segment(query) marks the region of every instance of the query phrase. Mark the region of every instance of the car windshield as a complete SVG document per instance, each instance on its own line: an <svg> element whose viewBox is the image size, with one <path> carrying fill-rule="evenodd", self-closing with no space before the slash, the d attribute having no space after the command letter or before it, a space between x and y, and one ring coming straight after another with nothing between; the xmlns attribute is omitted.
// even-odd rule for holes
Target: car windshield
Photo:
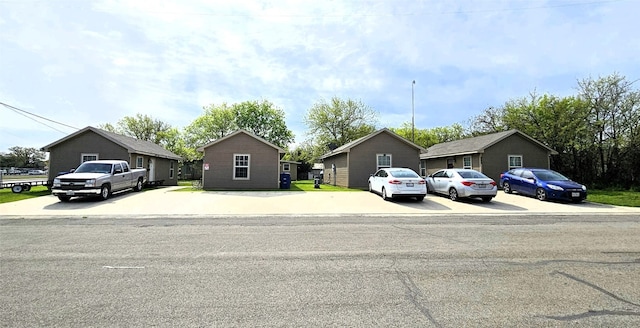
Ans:
<svg viewBox="0 0 640 328"><path fill-rule="evenodd" d="M408 170L393 170L388 173L392 174L390 175L397 178L418 178L419 176L415 172Z"/></svg>
<svg viewBox="0 0 640 328"><path fill-rule="evenodd" d="M568 178L557 172L553 171L548 171L544 170L546 171L533 171L533 172L540 180L547 181L564 181L569 180Z"/></svg>
<svg viewBox="0 0 640 328"><path fill-rule="evenodd" d="M487 176L479 172L475 171L460 171L458 172L461 177L467 179L478 179L483 178L481 179L488 178Z"/></svg>
<svg viewBox="0 0 640 328"><path fill-rule="evenodd" d="M112 165L111 164L97 163L83 163L73 172L76 173L111 173L111 169Z"/></svg>

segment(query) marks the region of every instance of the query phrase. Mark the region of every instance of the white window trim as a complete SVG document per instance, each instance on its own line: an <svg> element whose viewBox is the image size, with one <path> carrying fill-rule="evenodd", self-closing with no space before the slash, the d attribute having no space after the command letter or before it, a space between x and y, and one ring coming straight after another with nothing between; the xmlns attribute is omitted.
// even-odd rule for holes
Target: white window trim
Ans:
<svg viewBox="0 0 640 328"><path fill-rule="evenodd" d="M233 180L250 180L250 173L251 159L251 155L249 154L234 154L233 157L233 173L232 171ZM247 160L248 164L247 166L237 166L236 163L236 157L238 156L247 156ZM236 177L236 168L240 168L242 167L246 167L247 169L247 177Z"/></svg>
<svg viewBox="0 0 640 328"><path fill-rule="evenodd" d="M376 163L376 171L380 170L382 168L393 167L392 160L392 154L382 153L378 153L380 154L376 154L376 159L375 157ZM379 158L383 156L388 156L389 158L389 166L383 166L379 165Z"/></svg>
<svg viewBox="0 0 640 328"><path fill-rule="evenodd" d="M144 157L142 156L137 156L136 159L136 168L144 168Z"/></svg>
<svg viewBox="0 0 640 328"><path fill-rule="evenodd" d="M517 168L522 168L524 163L523 162L523 155L513 155L509 154L507 160L507 164L508 170L509 170ZM512 166L511 163L511 158L520 158L520 166Z"/></svg>
<svg viewBox="0 0 640 328"><path fill-rule="evenodd" d="M286 172L290 172L290 163L283 163L283 171Z"/></svg>
<svg viewBox="0 0 640 328"><path fill-rule="evenodd" d="M463 169L472 169L473 167L472 160L472 156L463 156ZM468 157L470 165L465 165L465 159L467 159Z"/></svg>
<svg viewBox="0 0 640 328"><path fill-rule="evenodd" d="M95 160L98 160L99 158L99 154L97 153L81 153L80 163L84 163L85 162L84 158L87 157L91 156L95 156Z"/></svg>

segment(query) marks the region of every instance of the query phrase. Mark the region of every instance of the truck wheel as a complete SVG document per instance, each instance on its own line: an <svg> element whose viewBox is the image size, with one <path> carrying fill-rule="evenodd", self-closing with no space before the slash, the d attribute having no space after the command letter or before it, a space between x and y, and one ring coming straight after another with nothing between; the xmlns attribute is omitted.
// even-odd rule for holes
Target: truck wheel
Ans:
<svg viewBox="0 0 640 328"><path fill-rule="evenodd" d="M23 186L21 185L13 185L11 189L13 193L21 193L23 190Z"/></svg>
<svg viewBox="0 0 640 328"><path fill-rule="evenodd" d="M101 188L101 192L100 196L102 199L103 200L107 200L110 194L110 187L107 185L103 185Z"/></svg>
<svg viewBox="0 0 640 328"><path fill-rule="evenodd" d="M24 184L23 187L23 191L27 191L27 192L31 190L31 185L27 184Z"/></svg>
<svg viewBox="0 0 640 328"><path fill-rule="evenodd" d="M66 196L58 196L59 200L62 202L69 202L71 198L72 197Z"/></svg>
<svg viewBox="0 0 640 328"><path fill-rule="evenodd" d="M134 188L134 191L141 191L143 187L143 184L142 179L138 179L136 184Z"/></svg>

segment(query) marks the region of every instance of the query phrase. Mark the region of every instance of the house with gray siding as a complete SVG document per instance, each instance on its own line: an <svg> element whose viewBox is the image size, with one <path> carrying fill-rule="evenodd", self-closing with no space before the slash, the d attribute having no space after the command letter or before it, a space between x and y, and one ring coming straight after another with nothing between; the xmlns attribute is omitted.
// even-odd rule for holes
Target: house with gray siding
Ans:
<svg viewBox="0 0 640 328"><path fill-rule="evenodd" d="M388 129L384 128L337 148L321 157L324 167L324 183L343 187L367 189L369 176L381 168L390 167L404 167L419 172L420 154L424 149Z"/></svg>
<svg viewBox="0 0 640 328"><path fill-rule="evenodd" d="M127 161L132 168L147 168L147 181L161 182L165 185L177 185L178 163L181 157L152 142L137 139L89 126L41 148L42 151L49 152L49 175L47 179L51 180L61 172L66 172L77 167L82 163L89 160L103 160L110 159Z"/></svg>
<svg viewBox="0 0 640 328"><path fill-rule="evenodd" d="M559 153L517 129L507 131L433 145L420 155L421 162L420 175L426 176L438 170L446 168L470 168L481 172L498 182L502 173L513 168L526 166L550 169L550 156Z"/></svg>
<svg viewBox="0 0 640 328"><path fill-rule="evenodd" d="M224 137L218 139L197 149L198 151L203 152L203 162L202 181L203 189L212 190L251 190L278 189L280 180L281 164L280 158L286 152L279 147L245 130L239 130Z"/></svg>
<svg viewBox="0 0 640 328"><path fill-rule="evenodd" d="M286 173L290 175L291 181L297 181L298 179L298 166L302 163L300 162L284 160L281 160L280 163L281 165L280 172Z"/></svg>

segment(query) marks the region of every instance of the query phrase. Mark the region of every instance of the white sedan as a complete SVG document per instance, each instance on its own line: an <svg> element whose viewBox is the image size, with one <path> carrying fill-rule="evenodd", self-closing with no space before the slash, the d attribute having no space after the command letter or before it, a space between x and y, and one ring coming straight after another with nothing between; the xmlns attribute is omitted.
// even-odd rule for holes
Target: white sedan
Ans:
<svg viewBox="0 0 640 328"><path fill-rule="evenodd" d="M497 195L497 185L495 181L480 172L470 169L443 169L432 174L427 177L428 188L430 192L448 195L451 200L455 201L462 197L468 198L473 197L481 198L483 201L488 202Z"/></svg>
<svg viewBox="0 0 640 328"><path fill-rule="evenodd" d="M379 170L369 178L368 183L369 191L380 194L384 200L388 200L399 197L415 197L418 201L422 201L426 195L427 192L425 180L418 175L415 171L407 168L384 168Z"/></svg>

